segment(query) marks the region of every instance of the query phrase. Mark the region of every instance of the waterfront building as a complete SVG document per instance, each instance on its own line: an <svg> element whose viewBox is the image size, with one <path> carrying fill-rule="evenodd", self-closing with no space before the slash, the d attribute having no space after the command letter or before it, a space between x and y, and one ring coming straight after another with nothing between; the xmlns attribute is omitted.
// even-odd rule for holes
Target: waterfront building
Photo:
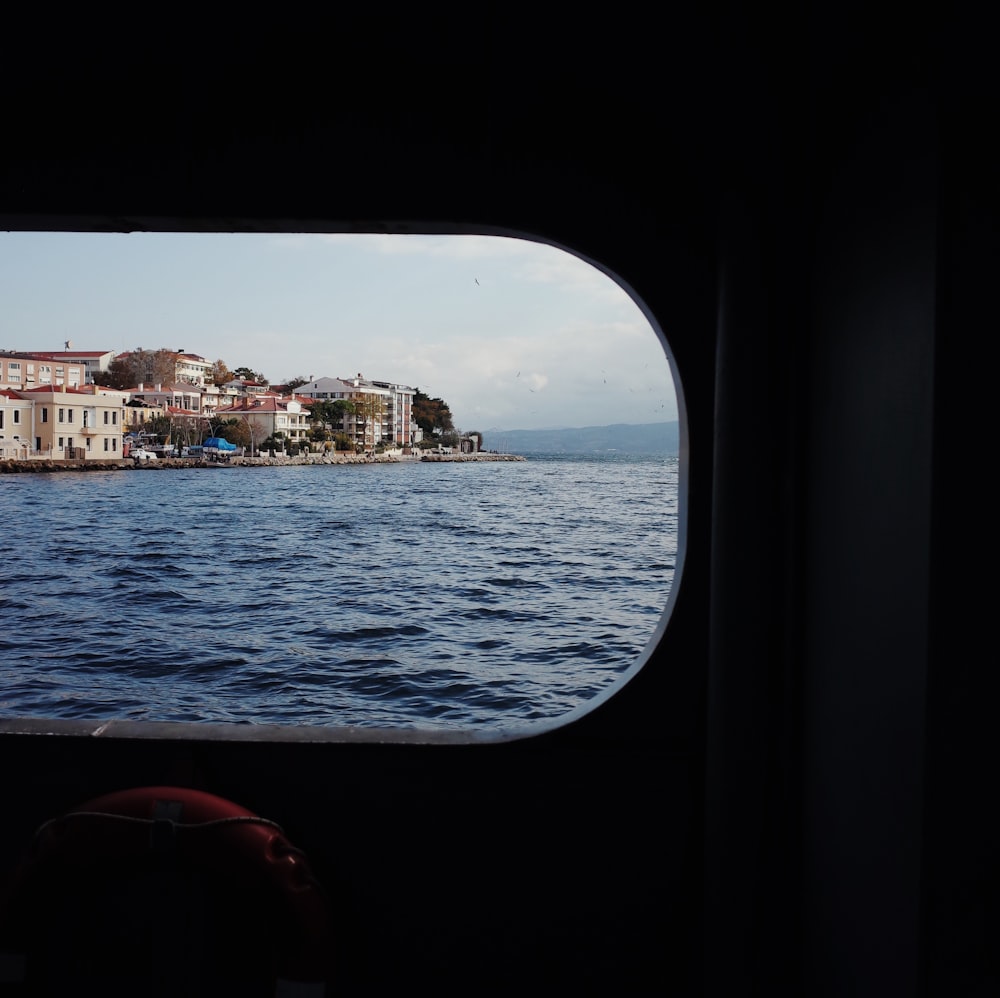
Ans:
<svg viewBox="0 0 1000 998"><path fill-rule="evenodd" d="M286 398L273 395L257 395L236 400L232 405L216 410L214 418L216 427L230 419L237 419L246 423L251 435L251 447L256 448L264 440L279 434L291 441L299 442L308 439L308 413L302 400L292 397Z"/></svg>
<svg viewBox="0 0 1000 998"><path fill-rule="evenodd" d="M357 445L368 448L383 442L405 447L415 442L418 430L412 419L412 404L416 389L387 381L369 380L360 373L350 378L323 378L312 380L296 389L297 394L316 401L346 400L356 404L356 413L345 415L341 429Z"/></svg>
<svg viewBox="0 0 1000 998"><path fill-rule="evenodd" d="M8 389L0 389L0 460L22 460L30 457L31 445L31 427L32 405L30 401L25 400L15 391Z"/></svg>
<svg viewBox="0 0 1000 998"><path fill-rule="evenodd" d="M34 456L56 459L95 460L120 458L122 454L122 437L128 393L107 389L88 390L68 387L40 386L18 392L19 397L31 403L31 422L29 437L33 444L31 451Z"/></svg>

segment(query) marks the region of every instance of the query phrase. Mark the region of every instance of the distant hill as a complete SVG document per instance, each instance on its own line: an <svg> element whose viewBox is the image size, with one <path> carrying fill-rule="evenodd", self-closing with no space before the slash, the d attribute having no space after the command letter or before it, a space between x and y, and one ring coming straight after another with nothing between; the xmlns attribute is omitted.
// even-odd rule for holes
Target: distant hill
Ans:
<svg viewBox="0 0 1000 998"><path fill-rule="evenodd" d="M649 424L620 424L590 427L535 430L489 430L484 432L483 449L519 454L543 453L558 454L579 454L604 453L614 451L625 454L676 456L679 452L679 423L674 421Z"/></svg>

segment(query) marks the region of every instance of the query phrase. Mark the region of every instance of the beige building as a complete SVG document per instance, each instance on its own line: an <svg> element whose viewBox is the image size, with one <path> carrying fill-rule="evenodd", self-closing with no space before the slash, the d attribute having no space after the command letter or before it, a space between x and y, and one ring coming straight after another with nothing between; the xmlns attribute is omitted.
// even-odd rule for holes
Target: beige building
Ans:
<svg viewBox="0 0 1000 998"><path fill-rule="evenodd" d="M82 376L81 385L86 384L100 383L102 374L106 373L115 357L114 351L89 350L76 350L68 346L65 350L45 352L33 351L30 356L53 367L72 365L82 365ZM37 385L30 384L25 387L34 387Z"/></svg>
<svg viewBox="0 0 1000 998"><path fill-rule="evenodd" d="M128 393L132 400L138 400L154 406L159 406L165 411L174 408L198 413L202 412L202 397L205 391L200 387L188 382L177 382L169 385L140 383L134 388L129 389Z"/></svg>
<svg viewBox="0 0 1000 998"><path fill-rule="evenodd" d="M127 431L140 431L152 420L167 415L167 410L165 406L132 398L126 404L124 421Z"/></svg>
<svg viewBox="0 0 1000 998"><path fill-rule="evenodd" d="M77 388L86 383L86 367L84 363L67 360L56 355L49 355L26 353L2 353L0 357L0 388L8 388L16 390L24 390L42 386Z"/></svg>
<svg viewBox="0 0 1000 998"><path fill-rule="evenodd" d="M31 402L31 436L33 456L56 459L99 460L120 458L122 454L122 441L127 393L92 387L86 389L40 387L19 392L20 398Z"/></svg>
<svg viewBox="0 0 1000 998"><path fill-rule="evenodd" d="M30 457L32 446L31 434L32 416L32 403L21 398L19 393L8 389L0 389L0 460L23 460Z"/></svg>

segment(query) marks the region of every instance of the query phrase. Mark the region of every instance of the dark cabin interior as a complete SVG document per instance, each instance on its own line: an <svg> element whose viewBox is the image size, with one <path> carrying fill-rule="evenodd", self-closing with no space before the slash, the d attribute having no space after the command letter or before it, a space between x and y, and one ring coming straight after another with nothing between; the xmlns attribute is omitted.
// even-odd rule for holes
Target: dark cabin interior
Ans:
<svg viewBox="0 0 1000 998"><path fill-rule="evenodd" d="M995 60L984 26L949 15L810 4L784 14L722 6L525 18L490 10L339 12L315 23L287 12L217 32L193 21L123 36L115 25L9 27L0 165L0 223L5 230L519 232L599 262L634 292L667 336L682 393L683 555L669 621L649 661L634 679L584 717L537 734L497 741L293 732L274 742L215 727L128 726L95 738L66 725L0 721L2 876L9 875L42 823L100 794L161 784L204 790L278 822L308 858L334 909L332 993L941 996L1000 994L996 761L995 500L984 458L994 415L998 211ZM134 993L210 993L196 983L168 992L154 967ZM0 981L2 993L44 993L29 979ZM64 927L36 946L57 961ZM81 621L81 641L100 641L100 620ZM31 640L9 620L5 641Z"/></svg>

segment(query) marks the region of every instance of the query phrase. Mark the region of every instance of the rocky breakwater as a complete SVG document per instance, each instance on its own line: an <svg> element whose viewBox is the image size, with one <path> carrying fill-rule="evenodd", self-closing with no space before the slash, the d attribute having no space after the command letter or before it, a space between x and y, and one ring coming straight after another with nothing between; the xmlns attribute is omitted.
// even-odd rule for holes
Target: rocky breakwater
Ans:
<svg viewBox="0 0 1000 998"><path fill-rule="evenodd" d="M170 458L136 461L130 458L115 460L69 460L37 459L0 461L0 473L36 473L110 471L145 471L149 472L196 468L215 469L237 466L248 467L264 467L412 462L418 458L404 455L310 454L293 457L281 456L236 457L218 462L208 459Z"/></svg>
<svg viewBox="0 0 1000 998"><path fill-rule="evenodd" d="M484 453L474 454L425 454L419 459L424 462L448 462L455 463L478 462L517 462L527 460L521 455Z"/></svg>
<svg viewBox="0 0 1000 998"><path fill-rule="evenodd" d="M493 461L524 461L525 457L519 455L478 453L480 454L425 454L421 455L379 454L372 456L361 454L312 454L293 457L280 456L236 457L219 462L206 459L171 458L135 462L132 458L114 460L67 460L37 459L0 461L0 473L31 473L133 471L153 472L195 468L216 469L235 466L250 467L280 467L285 466L431 462L448 462L459 463Z"/></svg>
<svg viewBox="0 0 1000 998"><path fill-rule="evenodd" d="M70 460L28 459L0 461L0 474L21 473L48 473L72 471L116 471L131 467L132 462L127 460L74 461Z"/></svg>

